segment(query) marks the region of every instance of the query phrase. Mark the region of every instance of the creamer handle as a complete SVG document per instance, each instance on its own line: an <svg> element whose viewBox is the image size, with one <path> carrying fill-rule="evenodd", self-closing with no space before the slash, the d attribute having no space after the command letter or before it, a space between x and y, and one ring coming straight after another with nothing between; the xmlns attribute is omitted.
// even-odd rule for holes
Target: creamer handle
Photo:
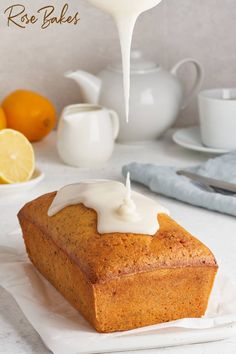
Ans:
<svg viewBox="0 0 236 354"><path fill-rule="evenodd" d="M197 75L194 83L192 88L183 101L181 108L182 109L186 108L190 103L193 98L200 88L202 83L204 74L203 69L199 62L198 63L195 59L189 58L188 58L178 62L171 70L171 73L175 76L177 77L178 72L180 68L181 67L186 64L191 64L195 67Z"/></svg>
<svg viewBox="0 0 236 354"><path fill-rule="evenodd" d="M111 110L109 110L110 115L112 123L113 128L114 140L116 140L118 136L120 128L119 116L118 115L115 111Z"/></svg>

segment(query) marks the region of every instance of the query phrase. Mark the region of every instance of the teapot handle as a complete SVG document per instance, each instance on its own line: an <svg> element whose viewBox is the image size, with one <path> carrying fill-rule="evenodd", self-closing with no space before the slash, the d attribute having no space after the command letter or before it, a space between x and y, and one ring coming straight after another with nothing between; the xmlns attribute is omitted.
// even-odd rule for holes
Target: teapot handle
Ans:
<svg viewBox="0 0 236 354"><path fill-rule="evenodd" d="M180 68L181 67L186 64L190 63L191 64L195 67L197 75L194 83L192 88L184 100L182 104L181 109L183 109L187 107L190 103L192 99L198 91L202 83L204 74L202 66L195 60L191 58L187 58L178 62L171 70L171 73L175 76L177 77L178 72Z"/></svg>
<svg viewBox="0 0 236 354"><path fill-rule="evenodd" d="M119 118L118 114L114 111L113 110L109 110L109 112L111 119L112 123L114 140L116 140L118 136L120 129L120 125Z"/></svg>

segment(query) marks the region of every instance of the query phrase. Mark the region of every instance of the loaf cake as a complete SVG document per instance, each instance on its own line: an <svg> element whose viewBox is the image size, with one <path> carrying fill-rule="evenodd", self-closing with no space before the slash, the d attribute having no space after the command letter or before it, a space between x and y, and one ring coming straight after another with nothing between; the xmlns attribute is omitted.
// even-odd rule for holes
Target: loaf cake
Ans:
<svg viewBox="0 0 236 354"><path fill-rule="evenodd" d="M99 234L97 230L97 215L96 211L81 204L69 206L65 208L52 217L48 217L48 210L54 198L57 193L49 193L25 205L18 214L28 255L33 264L39 271L90 323L99 332L106 332L122 331L188 317L200 317L204 315L217 270L217 262L209 249L180 226L166 214L158 214L160 228L154 236L140 234L122 233Z"/></svg>

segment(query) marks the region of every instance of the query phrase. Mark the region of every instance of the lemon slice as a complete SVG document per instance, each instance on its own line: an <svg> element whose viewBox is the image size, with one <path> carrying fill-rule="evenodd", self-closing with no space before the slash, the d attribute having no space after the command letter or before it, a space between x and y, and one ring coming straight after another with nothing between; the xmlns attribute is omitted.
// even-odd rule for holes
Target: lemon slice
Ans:
<svg viewBox="0 0 236 354"><path fill-rule="evenodd" d="M23 182L27 181L31 178L35 168L35 161L33 148L32 146L25 136L17 131L10 129L4 129L0 131L0 184L10 184Z"/></svg>

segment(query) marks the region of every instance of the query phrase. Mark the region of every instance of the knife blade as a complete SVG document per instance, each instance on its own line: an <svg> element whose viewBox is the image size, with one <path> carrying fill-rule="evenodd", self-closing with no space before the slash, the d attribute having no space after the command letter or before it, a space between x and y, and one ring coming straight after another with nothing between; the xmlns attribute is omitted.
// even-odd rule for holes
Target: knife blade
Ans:
<svg viewBox="0 0 236 354"><path fill-rule="evenodd" d="M203 176L187 171L183 170L180 170L176 172L178 173L176 174L187 177L192 180L213 188L220 192L221 191L230 192L228 193L236 194L236 184L223 181L212 178L207 177Z"/></svg>

